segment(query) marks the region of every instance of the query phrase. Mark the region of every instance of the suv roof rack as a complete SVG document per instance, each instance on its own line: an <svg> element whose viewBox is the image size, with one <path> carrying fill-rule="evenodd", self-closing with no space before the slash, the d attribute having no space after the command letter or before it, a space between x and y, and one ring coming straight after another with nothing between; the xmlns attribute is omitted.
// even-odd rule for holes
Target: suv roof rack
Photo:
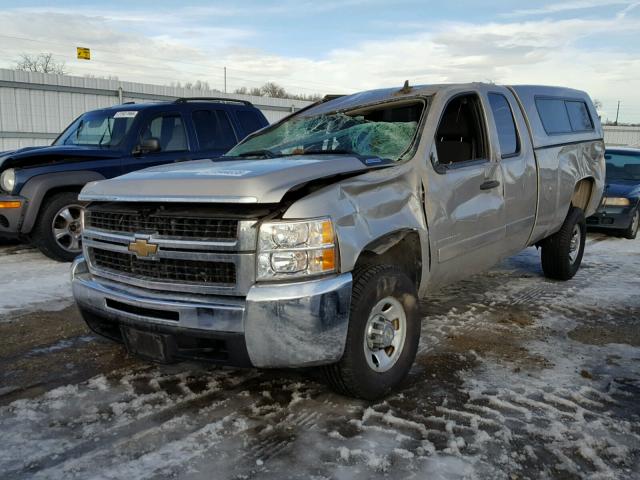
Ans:
<svg viewBox="0 0 640 480"><path fill-rule="evenodd" d="M214 97L184 97L176 99L174 103L186 103L192 101L206 101L226 103L240 103L249 106L254 106L250 101L230 98Z"/></svg>

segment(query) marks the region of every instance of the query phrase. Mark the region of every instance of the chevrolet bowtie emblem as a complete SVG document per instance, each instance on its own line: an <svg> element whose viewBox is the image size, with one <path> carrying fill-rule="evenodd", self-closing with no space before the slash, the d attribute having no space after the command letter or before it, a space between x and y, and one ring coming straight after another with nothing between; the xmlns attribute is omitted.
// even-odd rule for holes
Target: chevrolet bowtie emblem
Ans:
<svg viewBox="0 0 640 480"><path fill-rule="evenodd" d="M158 244L151 244L147 242L147 240L142 239L138 239L128 245L128 250L136 254L137 257L148 257L157 253L158 248Z"/></svg>

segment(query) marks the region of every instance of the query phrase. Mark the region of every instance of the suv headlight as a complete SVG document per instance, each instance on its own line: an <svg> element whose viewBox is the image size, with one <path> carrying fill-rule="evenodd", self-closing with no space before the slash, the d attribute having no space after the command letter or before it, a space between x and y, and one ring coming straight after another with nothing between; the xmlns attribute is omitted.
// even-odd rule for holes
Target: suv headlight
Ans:
<svg viewBox="0 0 640 480"><path fill-rule="evenodd" d="M620 197L605 197L603 201L603 205L606 206L622 206L620 207L628 206L630 205L630 201L628 198Z"/></svg>
<svg viewBox="0 0 640 480"><path fill-rule="evenodd" d="M331 220L326 218L306 221L289 221L267 222L261 224L258 239L257 280L269 280L297 278L335 272L337 263L337 256L334 227Z"/></svg>
<svg viewBox="0 0 640 480"><path fill-rule="evenodd" d="M12 193L15 186L15 182L16 178L15 174L15 170L11 168L4 171L0 176L0 186L4 191L8 193Z"/></svg>

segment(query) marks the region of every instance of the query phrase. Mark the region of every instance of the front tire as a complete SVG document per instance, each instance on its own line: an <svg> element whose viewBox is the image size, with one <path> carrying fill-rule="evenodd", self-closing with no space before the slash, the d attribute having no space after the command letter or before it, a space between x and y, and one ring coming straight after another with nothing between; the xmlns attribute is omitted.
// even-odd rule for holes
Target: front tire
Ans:
<svg viewBox="0 0 640 480"><path fill-rule="evenodd" d="M81 252L81 237L82 231L80 219L82 208L78 201L78 194L73 192L61 192L53 195L46 200L46 204L41 211L31 236L32 243L44 254L51 259L64 262L72 262Z"/></svg>
<svg viewBox="0 0 640 480"><path fill-rule="evenodd" d="M640 227L640 207L638 207L635 212L629 227L621 232L623 237L627 239L635 239L637 235L638 231Z"/></svg>
<svg viewBox="0 0 640 480"><path fill-rule="evenodd" d="M344 355L338 363L324 367L325 376L332 388L344 395L370 400L374 400L385 396L391 392L404 380L412 365L416 355L420 334L420 319L416 287L406 274L396 267L388 265L365 266L355 272L348 332Z"/></svg>
<svg viewBox="0 0 640 480"><path fill-rule="evenodd" d="M580 266L584 251L586 238L586 222L582 210L572 206L560 230L543 241L541 256L543 272L549 278L566 281L572 278L577 272Z"/></svg>

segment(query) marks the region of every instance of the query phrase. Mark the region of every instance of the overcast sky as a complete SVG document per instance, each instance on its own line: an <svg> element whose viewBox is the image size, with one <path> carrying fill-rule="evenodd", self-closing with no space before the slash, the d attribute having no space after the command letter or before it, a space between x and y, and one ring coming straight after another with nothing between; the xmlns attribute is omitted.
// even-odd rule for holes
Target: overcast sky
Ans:
<svg viewBox="0 0 640 480"><path fill-rule="evenodd" d="M579 0L518 2L502 0L470 1L390 1L374 0L185 2L158 0L154 1L42 2L27 0L12 2L0 1L0 66L11 67L21 53L52 52L75 75L116 76L121 79L161 84L205 80L213 87L223 89L223 66L228 68L228 89L257 86L272 80L297 93L340 93L401 84L408 78L412 84L442 82L491 81L498 83L528 83L561 85L584 89L603 103L603 119L614 119L617 101L621 101L620 120L640 122L640 1ZM91 47L92 61L75 61L75 46Z"/></svg>

